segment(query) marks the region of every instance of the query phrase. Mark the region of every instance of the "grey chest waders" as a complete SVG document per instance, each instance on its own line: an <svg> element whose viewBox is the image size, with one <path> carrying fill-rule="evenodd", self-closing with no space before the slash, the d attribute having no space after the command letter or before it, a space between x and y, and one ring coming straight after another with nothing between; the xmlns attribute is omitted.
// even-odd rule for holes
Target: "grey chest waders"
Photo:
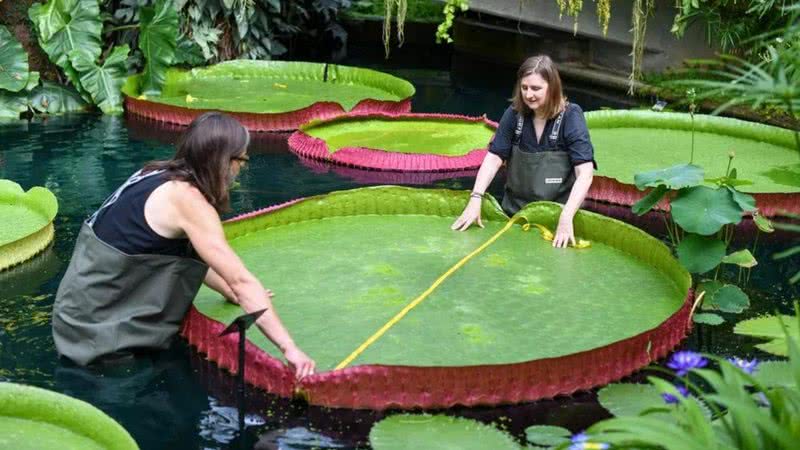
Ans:
<svg viewBox="0 0 800 450"><path fill-rule="evenodd" d="M155 171L142 175L138 172L129 179L82 225L69 266L56 294L52 323L54 340L58 353L83 366L102 356L118 352L167 348L179 330L180 325L205 277L208 267L201 261L184 257L150 254L128 255L100 240L92 229L99 212L116 202L123 190L145 178L156 175L163 171Z"/></svg>
<svg viewBox="0 0 800 450"><path fill-rule="evenodd" d="M519 114L510 156L507 167L507 177L502 207L507 214L513 215L528 203L543 200L566 203L575 181L574 169L567 152L558 148L557 141L564 114L563 110L556 119L550 134L546 137L547 141L544 149L534 152L521 151L519 143L524 122L524 116Z"/></svg>

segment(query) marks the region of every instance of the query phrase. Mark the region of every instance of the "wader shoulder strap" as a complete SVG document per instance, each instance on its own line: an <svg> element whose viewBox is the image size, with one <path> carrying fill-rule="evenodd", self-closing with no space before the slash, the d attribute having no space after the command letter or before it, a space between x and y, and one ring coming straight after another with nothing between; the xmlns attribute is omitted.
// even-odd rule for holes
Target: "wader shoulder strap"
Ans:
<svg viewBox="0 0 800 450"><path fill-rule="evenodd" d="M517 122L515 130L514 138L512 142L514 145L518 145L520 141L523 127L524 123L524 116L521 114L517 114Z"/></svg>
<svg viewBox="0 0 800 450"><path fill-rule="evenodd" d="M557 140L563 118L566 108L557 116L554 125L549 136L549 140L553 143Z"/></svg>
<svg viewBox="0 0 800 450"><path fill-rule="evenodd" d="M142 180L159 174L166 171L162 169L149 172L143 175L141 169L135 173L129 178L110 196L105 200L98 210L95 211L86 222L89 227L93 227L94 224L100 212L104 209L110 206L116 202L124 190L132 185L137 183Z"/></svg>

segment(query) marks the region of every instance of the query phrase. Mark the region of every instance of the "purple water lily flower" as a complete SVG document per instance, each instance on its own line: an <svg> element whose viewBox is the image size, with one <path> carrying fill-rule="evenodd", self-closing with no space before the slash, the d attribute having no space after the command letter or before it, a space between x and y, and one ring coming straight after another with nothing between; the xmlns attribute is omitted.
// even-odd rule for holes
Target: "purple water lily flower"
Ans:
<svg viewBox="0 0 800 450"><path fill-rule="evenodd" d="M670 404L674 404L679 402L679 398L669 393L662 393L661 395L665 403ZM685 398L689 396L689 391L685 386L679 385L674 386L680 394Z"/></svg>
<svg viewBox="0 0 800 450"><path fill-rule="evenodd" d="M589 442L588 440L589 438L584 431L573 436L571 439L572 444L568 448L568 450L606 450L611 446L607 443Z"/></svg>
<svg viewBox="0 0 800 450"><path fill-rule="evenodd" d="M744 372L748 374L753 374L757 370L760 363L757 359L748 360L737 357L728 358L729 362L740 369Z"/></svg>
<svg viewBox="0 0 800 450"><path fill-rule="evenodd" d="M677 376L685 376L690 370L704 367L707 365L708 361L698 353L690 351L681 351L673 354L667 366L676 371Z"/></svg>

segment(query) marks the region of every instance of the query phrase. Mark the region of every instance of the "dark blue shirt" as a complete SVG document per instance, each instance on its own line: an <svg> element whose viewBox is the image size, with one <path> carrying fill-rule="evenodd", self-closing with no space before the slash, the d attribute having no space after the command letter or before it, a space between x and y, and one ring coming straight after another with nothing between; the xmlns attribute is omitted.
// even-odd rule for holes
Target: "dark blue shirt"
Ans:
<svg viewBox="0 0 800 450"><path fill-rule="evenodd" d="M592 162L595 168L594 151L582 109L577 104L567 103L556 143L560 150L567 151L573 166L588 162ZM503 114L494 138L489 147L489 151L506 160L510 157L514 133L517 123L517 114L510 105ZM548 120L540 137L540 142L536 141L533 123L531 116L527 116L524 121L519 145L521 151L528 152L544 151L550 144L548 138L554 126L555 119Z"/></svg>

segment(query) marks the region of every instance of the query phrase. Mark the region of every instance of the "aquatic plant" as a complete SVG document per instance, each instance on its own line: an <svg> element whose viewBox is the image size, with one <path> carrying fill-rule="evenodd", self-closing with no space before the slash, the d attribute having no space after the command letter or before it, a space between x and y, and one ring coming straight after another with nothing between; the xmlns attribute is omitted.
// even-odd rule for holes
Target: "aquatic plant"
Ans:
<svg viewBox="0 0 800 450"><path fill-rule="evenodd" d="M717 370L692 368L689 373L700 382L694 384L686 377L681 378L693 395L684 397L676 385L660 378L650 377L648 385L677 402L659 405L652 401L633 415L620 415L611 410L617 417L599 422L587 430L597 440L610 443L613 447L638 448L658 448L667 450L704 449L794 449L800 438L800 429L796 425L800 419L800 339L785 334L789 357L789 361L773 361L762 363L709 356L718 366ZM610 394L604 393L610 387L602 389L598 397L605 407ZM792 326L794 336L800 335L800 321L796 317ZM612 400L620 397L612 394Z"/></svg>
<svg viewBox="0 0 800 450"><path fill-rule="evenodd" d="M675 371L678 376L685 376L690 370L702 368L706 366L708 362L706 358L695 352L689 351L681 351L673 354L667 364L667 366Z"/></svg>

